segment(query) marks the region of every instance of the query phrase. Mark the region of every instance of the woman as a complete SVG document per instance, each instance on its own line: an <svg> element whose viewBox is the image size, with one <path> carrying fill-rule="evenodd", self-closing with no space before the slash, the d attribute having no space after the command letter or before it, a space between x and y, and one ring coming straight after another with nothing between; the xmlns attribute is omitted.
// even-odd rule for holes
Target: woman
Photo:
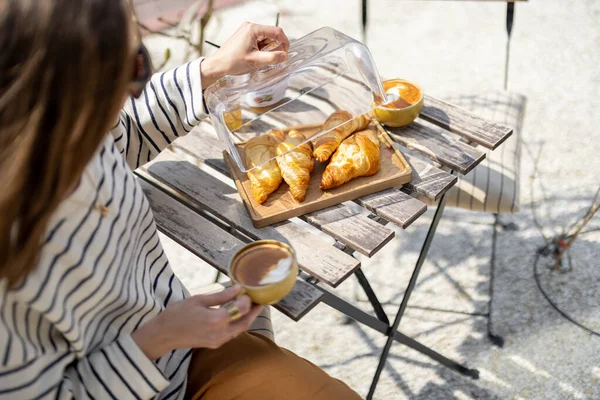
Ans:
<svg viewBox="0 0 600 400"><path fill-rule="evenodd" d="M245 332L261 310L234 287L217 294L190 297L174 275L160 245L149 204L130 171L151 159L177 137L187 133L206 116L201 90L226 74L243 74L264 65L282 62L287 56L288 40L279 28L244 24L214 56L191 62L172 71L151 76L147 54L140 44L127 0L0 0L0 174L3 184L0 199L0 398L102 398L125 399L173 398L234 399L353 399L358 395L311 364L260 336ZM276 40L282 44L282 51L263 52L258 49Z"/></svg>

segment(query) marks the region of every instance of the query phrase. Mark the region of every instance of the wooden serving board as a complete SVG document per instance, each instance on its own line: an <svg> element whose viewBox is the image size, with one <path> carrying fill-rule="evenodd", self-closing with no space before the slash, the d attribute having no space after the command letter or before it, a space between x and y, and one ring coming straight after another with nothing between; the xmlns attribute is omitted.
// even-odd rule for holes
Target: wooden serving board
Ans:
<svg viewBox="0 0 600 400"><path fill-rule="evenodd" d="M392 141L386 132L379 131L373 125L369 127L379 133L381 152L381 166L378 172L373 176L356 178L338 187L325 191L320 188L321 176L327 164L315 161L315 167L311 175L310 185L304 201L300 203L293 198L285 181L281 185L262 205L256 202L252 193L251 184L246 174L240 170L227 151L224 151L224 158L255 227L259 228L312 212L374 193L402 185L411 181L412 177L412 170L399 150L393 146ZM294 128L304 134L308 139L317 130L313 127ZM244 157L244 144L238 144L240 156Z"/></svg>

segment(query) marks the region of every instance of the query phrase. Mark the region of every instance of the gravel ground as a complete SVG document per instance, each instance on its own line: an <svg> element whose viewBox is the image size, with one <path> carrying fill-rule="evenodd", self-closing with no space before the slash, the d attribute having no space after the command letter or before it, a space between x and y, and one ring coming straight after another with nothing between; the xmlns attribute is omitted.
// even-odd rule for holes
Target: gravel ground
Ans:
<svg viewBox="0 0 600 400"><path fill-rule="evenodd" d="M575 327L550 307L537 288L533 272L536 251L544 242L533 221L533 207L547 237L583 214L600 182L600 111L600 3L596 0L563 1L547 0L517 4L509 73L509 89L527 95L528 101L524 132L521 185L522 213L502 217L502 221L515 223L519 230L499 232L496 277L491 311L488 307L492 216L447 209L401 326L402 331L448 356L480 370L482 378L476 381L455 374L402 345L394 345L376 393L377 399L600 399L600 340ZM370 0L370 27L366 39L383 76L401 76L419 82L427 92L440 96L503 89L505 42L504 3ZM379 334L355 324L346 325L338 313L322 304L297 324L280 314L273 313L278 343L315 362L365 396L371 381L384 340ZM223 42L243 20L272 24L277 12L281 12L281 25L291 37L298 37L326 24L360 39L360 2L307 0L287 1L253 2L219 12L206 30L209 40ZM583 235L572 249L573 270L562 274L548 270L548 260L540 260L540 283L558 306L591 329L600 330L600 231ZM399 303L433 213L432 209L406 231L398 230L396 239L371 259L362 258L363 269L392 317ZM164 237L165 248L182 280L191 287L210 282L215 272ZM491 314L494 331L506 339L505 347L499 350L486 339L487 314ZM336 290L343 296L353 300L356 283L350 279ZM154 52L159 55L166 44L163 38L151 37L147 41ZM539 153L539 168L532 193L530 182ZM178 43L168 43L176 55L171 63L180 63ZM359 297L357 303L367 311L370 305ZM600 228L600 216L590 226Z"/></svg>

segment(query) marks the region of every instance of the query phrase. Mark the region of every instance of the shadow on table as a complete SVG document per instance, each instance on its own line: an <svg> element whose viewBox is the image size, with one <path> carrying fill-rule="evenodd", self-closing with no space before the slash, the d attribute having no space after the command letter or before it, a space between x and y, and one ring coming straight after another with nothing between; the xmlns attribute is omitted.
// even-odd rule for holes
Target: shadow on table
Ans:
<svg viewBox="0 0 600 400"><path fill-rule="evenodd" d="M237 190L216 177L208 173L201 168L187 161L155 161L147 170L150 175L163 182L169 182L168 185L188 197L185 200L202 209L195 209L201 215L217 225L227 229L222 220L230 221L245 235L255 238L261 235L267 235L271 239L280 241L289 244L287 239L272 227L267 227L258 229L253 226L252 221L238 194ZM210 165L210 163L218 164L224 161L221 159L209 159L204 162ZM229 232L233 235L237 235L237 232Z"/></svg>

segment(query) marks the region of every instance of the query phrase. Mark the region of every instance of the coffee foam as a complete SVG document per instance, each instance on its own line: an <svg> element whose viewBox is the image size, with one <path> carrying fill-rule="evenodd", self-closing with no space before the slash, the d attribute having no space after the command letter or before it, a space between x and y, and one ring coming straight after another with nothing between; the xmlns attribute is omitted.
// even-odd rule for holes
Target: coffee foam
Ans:
<svg viewBox="0 0 600 400"><path fill-rule="evenodd" d="M291 269L293 263L293 259L291 257L287 257L279 260L276 265L272 266L268 271L262 278L259 283L261 285L265 285L279 282L285 279L288 275Z"/></svg>

